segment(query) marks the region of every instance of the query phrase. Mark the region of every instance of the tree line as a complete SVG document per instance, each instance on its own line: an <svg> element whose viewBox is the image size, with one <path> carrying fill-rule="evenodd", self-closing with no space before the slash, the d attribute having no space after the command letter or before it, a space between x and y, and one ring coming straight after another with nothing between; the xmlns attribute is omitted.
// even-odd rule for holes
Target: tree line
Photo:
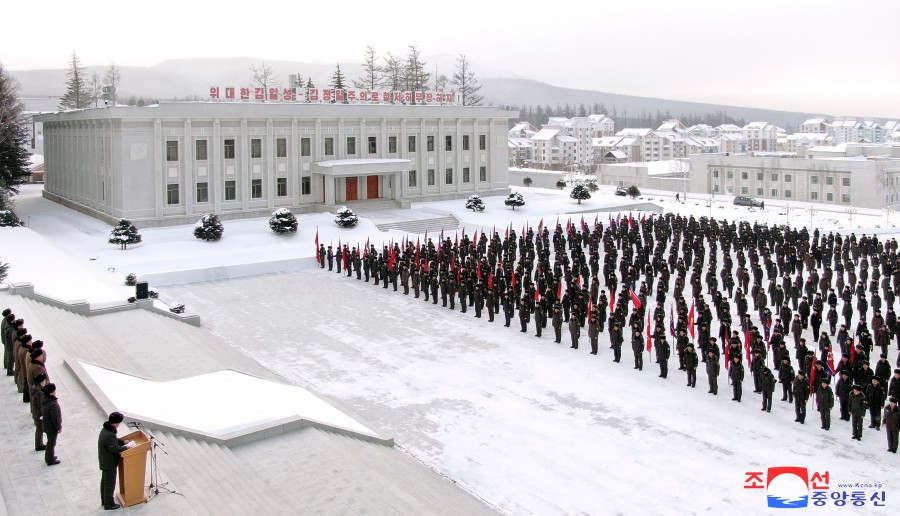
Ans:
<svg viewBox="0 0 900 516"><path fill-rule="evenodd" d="M121 70L112 62L101 77L95 70L89 77L79 60L76 52L73 51L69 60L67 74L66 93L61 97L59 106L60 110L71 109L83 109L95 107L99 107L101 101L116 104L116 90L121 81Z"/></svg>

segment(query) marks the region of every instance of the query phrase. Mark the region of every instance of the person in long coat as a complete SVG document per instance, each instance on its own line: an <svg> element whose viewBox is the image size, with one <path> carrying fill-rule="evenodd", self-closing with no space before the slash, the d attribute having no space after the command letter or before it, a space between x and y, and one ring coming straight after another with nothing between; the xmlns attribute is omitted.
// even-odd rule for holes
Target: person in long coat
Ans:
<svg viewBox="0 0 900 516"><path fill-rule="evenodd" d="M58 436L62 430L62 416L58 401L56 394L56 386L52 383L47 383L42 390L44 395L41 404L43 429L46 439L44 460L48 466L57 465L60 461L55 454L55 448Z"/></svg>
<svg viewBox="0 0 900 516"><path fill-rule="evenodd" d="M116 481L116 473L120 460L120 454L129 449L124 440L117 438L117 429L124 419L123 413L113 412L108 416L108 420L104 422L98 438L98 460L101 473L101 502L104 510L114 510L120 507L115 501L114 496Z"/></svg>

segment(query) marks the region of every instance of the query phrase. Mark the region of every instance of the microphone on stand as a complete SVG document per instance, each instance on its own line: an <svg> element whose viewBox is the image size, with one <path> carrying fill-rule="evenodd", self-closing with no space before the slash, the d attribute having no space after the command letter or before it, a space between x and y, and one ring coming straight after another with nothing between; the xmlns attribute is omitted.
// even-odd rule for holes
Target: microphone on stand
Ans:
<svg viewBox="0 0 900 516"><path fill-rule="evenodd" d="M136 421L128 421L130 422L126 422L126 426L130 428L139 428L141 427L141 423Z"/></svg>

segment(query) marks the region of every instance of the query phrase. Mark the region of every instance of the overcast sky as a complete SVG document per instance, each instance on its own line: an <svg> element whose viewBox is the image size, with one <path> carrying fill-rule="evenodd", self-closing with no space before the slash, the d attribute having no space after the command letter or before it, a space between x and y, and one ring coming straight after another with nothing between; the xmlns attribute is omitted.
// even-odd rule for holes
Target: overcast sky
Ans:
<svg viewBox="0 0 900 516"><path fill-rule="evenodd" d="M360 61L366 44L381 52L405 53L408 44L418 44L424 55L465 53L474 63L560 86L635 95L788 110L900 118L900 0L629 0L395 1L319 0L313 1L251 0L121 2L92 0L47 0L37 3L14 1L3 7L5 22L0 35L0 60L8 70L63 68L73 49L85 65L151 65L172 58L249 56L263 59L323 62Z"/></svg>

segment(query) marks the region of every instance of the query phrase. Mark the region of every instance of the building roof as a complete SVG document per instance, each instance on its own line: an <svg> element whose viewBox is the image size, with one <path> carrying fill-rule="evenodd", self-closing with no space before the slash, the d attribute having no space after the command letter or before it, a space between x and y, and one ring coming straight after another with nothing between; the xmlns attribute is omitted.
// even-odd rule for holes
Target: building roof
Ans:
<svg viewBox="0 0 900 516"><path fill-rule="evenodd" d="M556 135L560 133L560 129L548 128L543 128L531 137L532 140L543 141L548 141L553 139Z"/></svg>

